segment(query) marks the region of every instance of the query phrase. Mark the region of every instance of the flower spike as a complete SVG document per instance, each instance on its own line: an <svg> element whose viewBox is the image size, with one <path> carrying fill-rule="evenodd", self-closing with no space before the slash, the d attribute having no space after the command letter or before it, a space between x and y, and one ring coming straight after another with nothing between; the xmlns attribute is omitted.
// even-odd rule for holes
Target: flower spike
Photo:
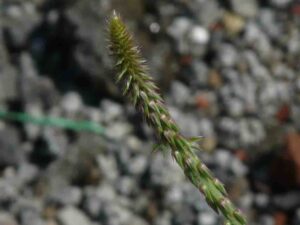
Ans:
<svg viewBox="0 0 300 225"><path fill-rule="evenodd" d="M162 146L170 147L172 156L181 168L186 176L191 182L195 186L203 193L208 204L218 213L223 213L227 225L246 225L246 221L243 215L234 206L227 197L226 191L222 183L214 177L210 171L197 156L194 151L195 149L195 142L199 141L199 137L190 139L183 136L180 132L178 126L171 117L161 97L157 92L157 88L152 79L148 74L148 70L145 62L140 55L138 48L134 45L132 37L118 14L115 11L109 19L108 28L110 44L110 49L114 57L116 62L115 66L117 71L117 80L122 86L124 95L128 96L137 109L142 112L144 117L147 122L155 131L160 140Z"/></svg>

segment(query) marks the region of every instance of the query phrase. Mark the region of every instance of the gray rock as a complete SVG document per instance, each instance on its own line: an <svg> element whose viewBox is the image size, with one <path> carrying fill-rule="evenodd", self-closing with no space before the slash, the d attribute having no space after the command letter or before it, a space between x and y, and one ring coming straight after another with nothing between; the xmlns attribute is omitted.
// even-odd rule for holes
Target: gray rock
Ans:
<svg viewBox="0 0 300 225"><path fill-rule="evenodd" d="M116 182L116 185L115 185L118 192L119 193L122 195L127 196L131 196L136 194L138 190L137 188L137 184L136 180L128 176L120 176Z"/></svg>
<svg viewBox="0 0 300 225"><path fill-rule="evenodd" d="M271 3L275 6L279 7L283 7L287 6L291 1L292 3L292 0L270 0Z"/></svg>
<svg viewBox="0 0 300 225"><path fill-rule="evenodd" d="M22 225L42 225L43 223L43 221L41 217L42 203L41 201L35 200L28 198L20 198L20 196L14 206L13 211L15 211Z"/></svg>
<svg viewBox="0 0 300 225"><path fill-rule="evenodd" d="M12 215L11 215L6 212L0 212L0 224L3 225L16 225L18 224Z"/></svg>
<svg viewBox="0 0 300 225"><path fill-rule="evenodd" d="M101 106L100 106L103 113L103 119L105 122L109 122L113 120L119 119L123 117L125 113L124 114L124 110L121 105L117 103L106 99L101 101Z"/></svg>
<svg viewBox="0 0 300 225"><path fill-rule="evenodd" d="M66 19L71 22L71 28L76 27L72 38L74 38L78 41L74 50L74 55L76 62L85 73L85 75L89 75L91 80L98 83L100 87L104 87L109 89L113 88L112 83L113 83L112 79L107 79L110 70L111 60L107 53L107 42L104 34L106 25L105 20L111 9L111 1L103 1L93 0L91 1L77 1L67 7L65 11ZM115 90L111 91L115 94Z"/></svg>
<svg viewBox="0 0 300 225"><path fill-rule="evenodd" d="M199 222L196 224L203 225L213 225L217 224L217 219L216 215L211 212L202 212L204 213L200 213L197 220Z"/></svg>
<svg viewBox="0 0 300 225"><path fill-rule="evenodd" d="M262 124L259 120L252 119L246 120L242 119L240 123L240 139L242 146L246 146L245 147L258 144L265 138L265 133L264 128Z"/></svg>
<svg viewBox="0 0 300 225"><path fill-rule="evenodd" d="M259 27L258 27L256 23L249 23L246 25L245 32L245 39L246 43L247 43L255 49L257 53L262 59L266 59L266 60L270 57L272 53L272 49L269 38L266 33L264 33L262 29Z"/></svg>
<svg viewBox="0 0 300 225"><path fill-rule="evenodd" d="M238 177L242 177L246 175L248 171L248 169L239 159L235 158L233 158L230 165L231 171Z"/></svg>
<svg viewBox="0 0 300 225"><path fill-rule="evenodd" d="M62 99L61 103L62 109L68 114L74 115L73 114L80 111L83 107L82 99L81 99L80 95L75 92L70 92L66 94L65 94Z"/></svg>
<svg viewBox="0 0 300 225"><path fill-rule="evenodd" d="M25 1L18 4L11 4L4 10L2 15L3 27L6 27L11 45L15 48L25 47L27 39L30 33L40 22L42 18L39 16L37 11L34 5L31 2Z"/></svg>
<svg viewBox="0 0 300 225"><path fill-rule="evenodd" d="M241 208L246 210L251 208L253 204L254 200L253 194L250 192L248 192L242 196L241 197L239 201L240 202L240 206Z"/></svg>
<svg viewBox="0 0 300 225"><path fill-rule="evenodd" d="M214 160L217 164L219 166L223 169L228 169L231 164L231 160L232 156L229 151L224 150L220 149L219 148L216 152L215 150L214 156Z"/></svg>
<svg viewBox="0 0 300 225"><path fill-rule="evenodd" d="M136 153L141 153L141 149L145 147L145 144L137 137L133 135L129 135L126 139L125 142L127 146L129 149L129 151Z"/></svg>
<svg viewBox="0 0 300 225"><path fill-rule="evenodd" d="M176 18L175 18L171 25L168 27L167 32L177 43L176 48L180 53L188 53L190 50L189 44L185 41L189 31L192 26L193 25L191 20L185 17L178 17Z"/></svg>
<svg viewBox="0 0 300 225"><path fill-rule="evenodd" d="M189 207L183 207L181 211L175 214L174 215L173 220L175 224L183 224L192 225L195 220L196 220L196 216L195 213L193 213Z"/></svg>
<svg viewBox="0 0 300 225"><path fill-rule="evenodd" d="M0 64L0 66L0 102L7 100L11 100L15 98L17 95L17 76L14 69L10 67L3 68L2 69Z"/></svg>
<svg viewBox="0 0 300 225"><path fill-rule="evenodd" d="M37 104L45 108L48 108L58 104L59 95L55 87L53 82L48 77L44 77L38 76L32 59L30 55L23 53L20 58L20 68L21 72L20 83L20 95L23 103Z"/></svg>
<svg viewBox="0 0 300 225"><path fill-rule="evenodd" d="M180 185L177 185L172 187L167 190L166 195L164 201L165 206L170 209L174 212L179 212L183 206L182 203L184 196L182 188Z"/></svg>
<svg viewBox="0 0 300 225"><path fill-rule="evenodd" d="M274 219L271 215L262 215L259 220L259 225L274 225L276 223Z"/></svg>
<svg viewBox="0 0 300 225"><path fill-rule="evenodd" d="M16 71L11 65L9 61L9 57L5 47L3 35L3 31L0 31L0 55L1 59L0 64L0 102L7 100L14 99L17 95L17 76Z"/></svg>
<svg viewBox="0 0 300 225"><path fill-rule="evenodd" d="M176 108L174 107L169 107L170 113L171 115L179 126L181 130L182 133L186 136L198 136L203 134L200 131L200 126L198 122L199 119L194 115L190 113L185 113L185 114ZM208 127L207 131L210 132L210 125L208 121ZM204 119L202 123L206 123Z"/></svg>
<svg viewBox="0 0 300 225"><path fill-rule="evenodd" d="M6 181L8 180L2 179L0 181L0 202L3 203L7 203L11 202L16 201L16 200L18 196L18 191L16 186L11 182Z"/></svg>
<svg viewBox="0 0 300 225"><path fill-rule="evenodd" d="M169 26L167 31L169 35L175 39L175 40L179 40L183 38L185 36L189 29L192 24L191 20L185 17L177 17L177 19L176 17L170 26Z"/></svg>
<svg viewBox="0 0 300 225"><path fill-rule="evenodd" d="M190 91L187 86L180 82L177 81L173 81L171 85L171 92L169 96L172 103L179 107L183 107L191 101L191 95Z"/></svg>
<svg viewBox="0 0 300 225"><path fill-rule="evenodd" d="M259 193L254 196L254 201L257 205L259 207L264 208L268 207L268 206L270 202L270 197L264 193Z"/></svg>
<svg viewBox="0 0 300 225"><path fill-rule="evenodd" d="M232 118L228 117L224 117L222 118L221 118L218 124L219 130L219 135L218 137L221 143L225 145L226 147L231 148L237 148L239 145L239 139L235 137L239 137L240 131L240 125L237 121Z"/></svg>
<svg viewBox="0 0 300 225"><path fill-rule="evenodd" d="M156 225L171 225L172 215L169 211L164 211L164 212L158 215L155 219L155 220L153 224Z"/></svg>
<svg viewBox="0 0 300 225"><path fill-rule="evenodd" d="M296 211L296 213L293 220L293 225L296 225L300 223L300 208L298 207Z"/></svg>
<svg viewBox="0 0 300 225"><path fill-rule="evenodd" d="M260 19L262 28L266 34L272 38L273 38L277 39L279 36L281 31L280 30L281 26L276 22L277 18L277 16L273 9L271 10L267 8L260 10L259 19ZM278 0L280 1L282 0ZM288 1L290 0L286 0Z"/></svg>
<svg viewBox="0 0 300 225"><path fill-rule="evenodd" d="M47 143L49 147L50 154L54 156L59 156L64 155L68 148L68 141L63 129L59 128L47 127L44 130L43 128L42 136Z"/></svg>
<svg viewBox="0 0 300 225"><path fill-rule="evenodd" d="M63 225L91 225L91 223L89 219L83 212L78 209L74 207L69 206L64 208L58 213L58 221Z"/></svg>
<svg viewBox="0 0 300 225"><path fill-rule="evenodd" d="M52 192L49 197L49 199L53 202L55 202L63 206L75 206L80 204L82 197L82 191L80 188L73 186L66 186L64 187L60 187L55 190L52 190Z"/></svg>
<svg viewBox="0 0 300 225"><path fill-rule="evenodd" d="M15 166L19 164L24 157L24 152L21 151L20 144L20 140L18 132L12 127L7 127L2 127L2 129L0 129L0 147L1 145L0 154L0 167Z"/></svg>
<svg viewBox="0 0 300 225"><path fill-rule="evenodd" d="M117 198L117 195L114 188L112 190L111 185L107 184L103 184L105 185L102 185L98 188L94 188L90 187L85 189L84 192L84 199L83 206L86 212L93 218L98 218L101 212L102 214L106 205L110 203L115 202Z"/></svg>
<svg viewBox="0 0 300 225"><path fill-rule="evenodd" d="M140 155L133 158L131 158L130 163L128 166L128 172L133 175L136 176L138 176L142 174L145 170L148 164L147 159L144 155Z"/></svg>
<svg viewBox="0 0 300 225"><path fill-rule="evenodd" d="M181 183L184 179L184 176L180 168L175 163L171 158L169 155L165 157L164 158L162 154L155 154L153 158L151 160L149 166L150 164L150 171L151 181L154 185L166 187L170 186L171 184L174 185L177 183Z"/></svg>
<svg viewBox="0 0 300 225"><path fill-rule="evenodd" d="M193 67L196 79L198 85L206 85L208 81L208 68L206 64L202 62L196 61L192 64Z"/></svg>
<svg viewBox="0 0 300 225"><path fill-rule="evenodd" d="M119 176L119 174L115 157L114 157L111 155L99 155L98 157L97 155L97 160L99 167L101 171L101 175L105 178L104 179L110 182L114 182Z"/></svg>
<svg viewBox="0 0 300 225"><path fill-rule="evenodd" d="M238 57L237 51L233 45L229 44L223 44L219 47L218 56L219 60L222 66L227 67L232 67L237 63Z"/></svg>
<svg viewBox="0 0 300 225"><path fill-rule="evenodd" d="M21 184L25 184L32 181L37 178L38 172L38 168L35 166L27 162L23 162L18 166L17 173L17 179Z"/></svg>
<svg viewBox="0 0 300 225"><path fill-rule="evenodd" d="M234 117L239 117L243 115L244 111L244 106L243 101L237 98L232 98L225 101L225 105L226 111L228 111L229 116Z"/></svg>
<svg viewBox="0 0 300 225"><path fill-rule="evenodd" d="M254 0L250 0L246 2L245 2L238 0L231 0L231 3L233 7L233 10L237 13L243 16L248 17L255 17L257 13L258 9L257 2Z"/></svg>
<svg viewBox="0 0 300 225"><path fill-rule="evenodd" d="M108 137L114 140L120 140L126 137L132 130L132 126L126 122L113 122L115 123L111 123L109 127L106 128L106 133L107 137Z"/></svg>
<svg viewBox="0 0 300 225"><path fill-rule="evenodd" d="M219 6L217 2L218 1L190 1L189 4L190 9L194 12L195 15L199 20L205 27L208 27L212 25L220 19L222 15L222 10Z"/></svg>
<svg viewBox="0 0 300 225"><path fill-rule="evenodd" d="M292 192L292 191L285 194L277 195L276 195L272 198L272 202L276 205L276 207L286 210L292 210L298 206L300 201L300 196L299 192Z"/></svg>
<svg viewBox="0 0 300 225"><path fill-rule="evenodd" d="M215 135L215 133L213 123L210 119L206 118L201 118L203 119L199 120L199 132L198 137L200 133L201 136L208 137L214 137Z"/></svg>

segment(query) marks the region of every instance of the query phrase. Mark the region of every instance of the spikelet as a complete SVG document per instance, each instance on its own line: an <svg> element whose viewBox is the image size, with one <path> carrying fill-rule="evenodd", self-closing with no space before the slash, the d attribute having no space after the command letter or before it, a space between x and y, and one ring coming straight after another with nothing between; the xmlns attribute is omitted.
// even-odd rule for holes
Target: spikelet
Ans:
<svg viewBox="0 0 300 225"><path fill-rule="evenodd" d="M116 61L115 65L117 72L116 82L121 84L124 95L128 96L137 109L142 112L144 117L147 122L155 131L161 142L161 145L169 148L174 159L182 169L184 173L194 186L196 186L204 195L208 204L218 213L223 213L227 225L245 225L246 221L242 214L234 206L227 197L226 191L222 183L214 177L207 167L204 165L194 152L195 146L195 141L199 140L194 138L189 139L180 134L179 128L170 115L161 97L157 92L158 88L154 83L152 79L147 73L148 71L145 62L140 55L138 48L134 46L132 38L125 25L117 14L113 13L109 20L108 28L110 43L110 50Z"/></svg>

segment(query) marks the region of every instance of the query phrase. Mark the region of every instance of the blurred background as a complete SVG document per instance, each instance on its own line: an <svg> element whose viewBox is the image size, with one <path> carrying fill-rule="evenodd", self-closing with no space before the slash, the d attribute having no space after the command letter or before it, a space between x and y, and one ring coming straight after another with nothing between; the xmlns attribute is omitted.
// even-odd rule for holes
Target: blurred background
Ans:
<svg viewBox="0 0 300 225"><path fill-rule="evenodd" d="M208 207L202 195L187 181L182 172L168 154L152 153L153 146L156 142L154 133L144 122L140 114L128 103L114 83L115 73L107 49L106 22L111 12L114 8L120 13L134 36L148 62L151 74L159 86L171 113L186 136L204 136L199 155L225 185L232 200L247 216L250 224L261 225L300 225L300 97L300 1L288 0L72 0L0 0L0 225L219 225L223 220Z"/></svg>

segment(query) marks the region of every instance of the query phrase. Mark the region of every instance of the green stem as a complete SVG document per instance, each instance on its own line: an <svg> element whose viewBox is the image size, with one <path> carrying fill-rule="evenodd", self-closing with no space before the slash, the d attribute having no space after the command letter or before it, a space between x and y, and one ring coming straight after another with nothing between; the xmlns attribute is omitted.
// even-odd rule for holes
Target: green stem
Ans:
<svg viewBox="0 0 300 225"><path fill-rule="evenodd" d="M87 131L96 133L102 135L104 134L105 130L104 128L96 123L89 121L76 121L68 119L63 118L49 117L37 117L30 115L26 113L18 112L14 112L0 111L0 119L3 119L16 121L24 123L31 123L36 125L45 126L50 126L59 127L72 130L79 131Z"/></svg>

